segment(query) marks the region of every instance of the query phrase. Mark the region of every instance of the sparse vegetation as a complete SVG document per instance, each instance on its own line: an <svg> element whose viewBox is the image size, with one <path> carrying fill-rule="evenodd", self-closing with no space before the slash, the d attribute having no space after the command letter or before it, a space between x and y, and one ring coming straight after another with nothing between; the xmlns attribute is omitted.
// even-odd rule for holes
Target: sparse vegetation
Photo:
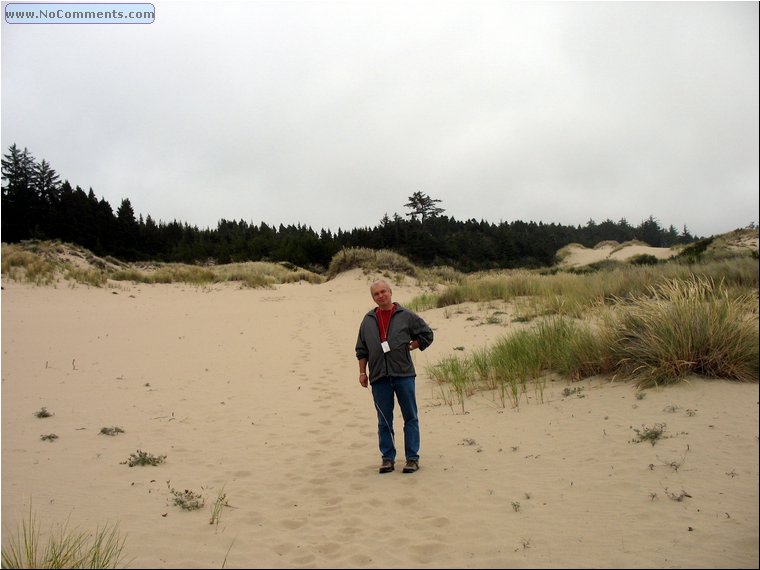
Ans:
<svg viewBox="0 0 760 570"><path fill-rule="evenodd" d="M41 409L34 413L34 415L38 418L47 418L53 416L54 414L48 411L46 407L42 407Z"/></svg>
<svg viewBox="0 0 760 570"><path fill-rule="evenodd" d="M189 511L201 509L205 504L205 500L201 494L188 489L181 491L174 488L170 485L170 481L167 481L167 486L171 495L173 496L173 504Z"/></svg>
<svg viewBox="0 0 760 570"><path fill-rule="evenodd" d="M102 427L99 433L104 435L113 436L114 436L120 433L125 433L123 429L120 427L116 426L113 426L109 427Z"/></svg>
<svg viewBox="0 0 760 570"><path fill-rule="evenodd" d="M163 463L166 459L167 455L162 455L156 456L150 453L145 452L138 449L136 453L132 453L129 458L121 464L126 464L130 467L137 466L143 466L145 465L156 466Z"/></svg>
<svg viewBox="0 0 760 570"><path fill-rule="evenodd" d="M309 270L297 267L291 264L257 261L204 266L179 263L138 263L126 264L113 259L98 258L79 246L57 242L41 242L31 241L18 244L2 244L2 273L9 279L41 285L55 285L61 278L71 283L100 287L107 285L108 281L127 281L150 284L163 283L186 283L194 285L209 285L219 283L235 282L247 287L269 287L276 284L301 281L320 283L326 281L324 276Z"/></svg>
<svg viewBox="0 0 760 570"><path fill-rule="evenodd" d="M489 349L460 357L448 356L428 368L429 375L440 384L449 384L464 410L463 397L479 390L496 390L503 405L508 401L516 407L531 383L538 399L543 400L544 372L556 372L574 381L604 373L634 380L640 395L642 389L679 381L691 374L747 382L758 382L758 360L757 293L747 287L757 287L757 263L753 261L755 275L750 279L746 258L741 258L728 277L715 281L711 278L692 274L682 279L656 277L639 268L632 269L632 276L647 276L638 284L653 283L640 290L632 287L623 296L604 291L607 286L622 282L604 275L584 282L584 289L596 291L597 304L586 308L583 322L570 315L585 304L569 302L575 296L570 289L559 296L545 297L557 313L499 340ZM495 289L507 297L513 291L505 280L498 286L493 279L484 281L487 300L491 299ZM457 286L447 291L459 300L486 300L478 295L469 298L467 286ZM523 294L530 290L522 280Z"/></svg>
<svg viewBox="0 0 760 570"><path fill-rule="evenodd" d="M678 502L682 502L686 498L693 498L690 494L684 490L682 490L679 492L675 492L669 491L666 487L665 491L666 495L672 500Z"/></svg>
<svg viewBox="0 0 760 570"><path fill-rule="evenodd" d="M209 524L216 525L217 527L221 519L222 514L224 507L228 507L230 506L227 501L227 496L224 491L224 487L222 487L217 495L216 499L211 507L211 515Z"/></svg>
<svg viewBox="0 0 760 570"><path fill-rule="evenodd" d="M58 435L57 435L53 433L49 433L51 434L47 434L41 435L40 439L43 441L53 441L57 439L58 439Z"/></svg>
<svg viewBox="0 0 760 570"><path fill-rule="evenodd" d="M632 440L636 443L647 441L653 446L657 443L656 442L663 438L666 427L666 423L656 423L652 426L644 426L643 424L641 429L636 428L632 428L635 433L636 431L636 439Z"/></svg>

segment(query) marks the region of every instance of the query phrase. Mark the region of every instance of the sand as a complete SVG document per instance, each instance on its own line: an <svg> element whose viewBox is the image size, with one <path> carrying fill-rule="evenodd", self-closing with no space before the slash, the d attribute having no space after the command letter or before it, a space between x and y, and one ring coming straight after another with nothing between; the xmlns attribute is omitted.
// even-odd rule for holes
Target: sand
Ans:
<svg viewBox="0 0 760 570"><path fill-rule="evenodd" d="M663 261L677 255L679 250L674 248L654 247L633 243L619 244L615 242L603 242L592 248L587 248L580 244L571 244L565 247L565 256L558 266L562 267L575 266L583 266L606 260L621 261L626 261L633 257L640 255L649 255Z"/></svg>
<svg viewBox="0 0 760 570"><path fill-rule="evenodd" d="M208 287L118 284L100 289L59 283L56 288L2 282L2 548L32 507L44 530L57 523L88 530L115 523L126 538L124 558L131 568L758 568L758 385L692 378L678 386L647 390L640 400L631 382L598 377L574 383L558 378L516 409L487 393L466 399L465 411L447 404L425 369L446 356L466 354L521 326L508 322L510 307L470 304L421 312L437 335L429 350L416 353L422 443L420 472L379 474L375 414L369 391L359 386L354 346L360 318L373 305L368 290L370 277L353 270L321 285L289 284L258 291L230 285ZM207 499L203 509L188 512L173 504L171 489L198 492ZM124 463L137 450L167 457L161 465L130 467ZM664 437L655 444L635 442L638 429L665 423ZM404 303L422 291L410 281L394 286L394 300ZM217 524L210 524L210 507L222 491L228 504ZM502 323L489 324L485 317L504 310ZM112 437L98 432L115 425L125 432ZM45 419L34 416L43 406L55 415ZM403 447L400 413L396 410L397 436ZM58 440L40 440L53 432Z"/></svg>

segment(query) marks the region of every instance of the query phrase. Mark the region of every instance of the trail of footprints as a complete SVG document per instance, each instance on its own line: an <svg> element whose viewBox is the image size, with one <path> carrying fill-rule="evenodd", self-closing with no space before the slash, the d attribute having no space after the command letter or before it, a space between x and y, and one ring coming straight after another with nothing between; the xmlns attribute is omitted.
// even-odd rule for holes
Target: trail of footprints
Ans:
<svg viewBox="0 0 760 570"><path fill-rule="evenodd" d="M272 503L279 516L275 521L266 521L255 515L250 521L272 540L262 543L294 567L307 566L326 560L352 567L366 566L374 562L368 556L357 554L351 543L361 536L360 519L352 514L372 507L365 498L377 453L371 397L358 386L353 345L338 340L346 331L337 331L329 318L312 315L301 319L288 334L287 342L294 347L292 360L284 363L283 388L310 402L305 406L299 401L299 431L287 426L288 411L282 409L278 415L282 421L270 425L262 437L278 444L265 458L272 463L272 478L268 483L271 496L258 498Z"/></svg>

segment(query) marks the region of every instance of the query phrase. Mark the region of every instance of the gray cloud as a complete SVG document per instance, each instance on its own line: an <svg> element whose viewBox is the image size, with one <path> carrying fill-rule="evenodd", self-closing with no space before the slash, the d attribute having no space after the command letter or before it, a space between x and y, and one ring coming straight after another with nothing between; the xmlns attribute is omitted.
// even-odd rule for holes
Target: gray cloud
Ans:
<svg viewBox="0 0 760 570"><path fill-rule="evenodd" d="M440 200L448 215L496 222L517 220L569 224L625 218L634 225L649 216L700 235L720 234L758 219L758 7L756 3L559 2L156 2L156 23L142 26L26 26L2 24L2 141L4 152L14 142L51 162L63 178L103 196L115 207L128 196L139 214L213 228L221 218L280 224L303 223L317 230L374 226L384 214L403 213L407 197L419 189Z"/></svg>

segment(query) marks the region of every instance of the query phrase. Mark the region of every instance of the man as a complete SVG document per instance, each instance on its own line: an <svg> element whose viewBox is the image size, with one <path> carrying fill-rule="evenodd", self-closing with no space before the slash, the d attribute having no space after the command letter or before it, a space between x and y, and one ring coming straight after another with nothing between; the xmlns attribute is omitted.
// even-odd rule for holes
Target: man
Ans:
<svg viewBox="0 0 760 570"><path fill-rule="evenodd" d="M379 446L382 462L378 472L387 473L395 470L396 450L393 427L394 395L398 400L404 421L405 473L415 473L419 468L420 433L415 388L416 373L410 352L415 349L424 350L433 342L433 332L424 320L412 311L392 301L392 290L387 281L381 279L374 282L370 288L370 293L377 306L365 315L360 325L356 347L356 354L359 364L359 383L364 387L370 386L377 411Z"/></svg>

